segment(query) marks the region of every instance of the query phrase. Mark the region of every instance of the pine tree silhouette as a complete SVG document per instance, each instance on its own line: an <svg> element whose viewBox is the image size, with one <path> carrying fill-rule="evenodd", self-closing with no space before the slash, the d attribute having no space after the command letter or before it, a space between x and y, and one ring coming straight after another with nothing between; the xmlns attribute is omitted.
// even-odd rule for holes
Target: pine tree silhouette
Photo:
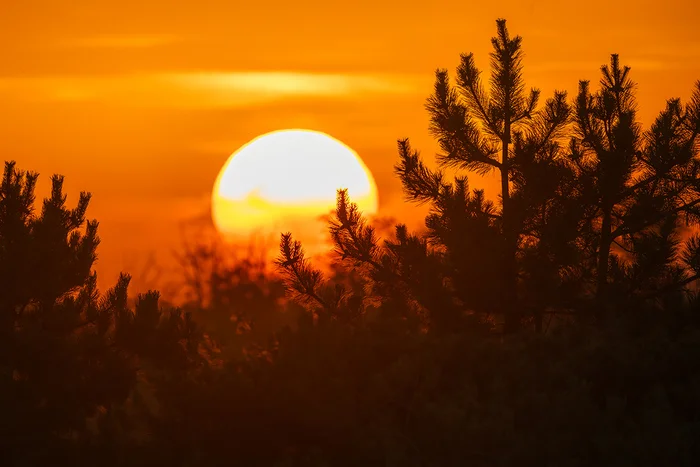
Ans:
<svg viewBox="0 0 700 467"><path fill-rule="evenodd" d="M416 330L416 326L427 328L437 333L456 332L464 328L466 323L477 324L481 318L466 314L462 306L456 301L446 273L445 260L441 252L431 247L427 239L410 233L404 224L395 225L394 238L379 239L373 226L363 217L356 204L350 201L346 190L342 189L338 191L337 207L329 222L329 230L334 243L334 249L342 263L361 272L367 280L367 289L358 294L347 289L344 284L331 282L305 258L301 244L293 239L291 233L283 234L280 245L280 255L276 263L285 273L294 298L329 317L352 316L359 320L366 308L378 308L383 320L400 321L399 327Z"/></svg>
<svg viewBox="0 0 700 467"><path fill-rule="evenodd" d="M697 254L697 243L690 241L685 247L685 264L679 263L681 219L688 225L697 224L700 211L700 163L698 159L698 133L700 129L700 81L696 87L689 104L683 106L679 99L670 99L649 130L643 132L636 118L635 84L630 77L630 67L621 66L618 55L612 55L610 64L603 66L599 92L591 93L589 82L581 80L575 108L575 135L571 143L571 158L577 169L577 177L588 206L582 234L587 231L595 241L590 244L594 264L589 266L595 273L596 316L603 320L610 308L633 295L644 298L657 298L677 291L698 278L690 262Z"/></svg>
<svg viewBox="0 0 700 467"><path fill-rule="evenodd" d="M407 139L398 141L399 161L395 168L408 200L431 207L426 220L428 234L425 239L409 233L404 224L397 225L393 240L380 241L344 191L339 193L337 209L329 227L339 257L365 270L371 278L376 296L410 307L408 296L418 304L417 314L427 313L431 328L455 331L473 314L488 321L493 316L505 316L505 331L517 331L525 316L535 317L537 329L541 329L544 310L570 310L574 289L581 288L580 253L578 246L580 221L583 211L575 170L565 154L571 111L564 92L557 92L538 109L539 92L536 88L526 94L522 78L521 37L510 37L504 20L497 20L497 37L493 38L491 93L484 91L472 54L465 54L457 71L457 86L450 85L447 70L437 70L435 89L426 106L431 116L430 130L438 139L442 152L438 157L439 170L430 170ZM483 190L470 190L467 177L459 174L450 182L444 169L459 169L484 174L494 170L501 176L501 209L485 198ZM281 265L287 267L294 263L283 246Z"/></svg>
<svg viewBox="0 0 700 467"><path fill-rule="evenodd" d="M441 69L436 72L435 92L426 105L431 117L431 131L438 139L442 152L438 157L439 166L485 174L495 170L500 177L500 210L494 209L477 190L470 196L465 177L457 177L453 185L446 183L443 171L430 171L421 161L418 153L410 149L407 139L399 143L400 162L396 170L402 181L409 199L423 203L428 202L436 209L426 222L434 239L446 248L457 277L458 289L475 298L481 290L484 300L499 307L497 312L505 316L505 331L510 332L519 329L522 314L518 304L518 257L527 209L536 210L553 193L539 193L541 199L530 198L518 203L516 199L525 185L545 187L552 185L539 178L547 174L546 167L557 165L559 142L567 125L570 111L564 92L556 92L542 110L537 110L540 92L537 88L526 92L522 76L522 50L520 36L511 37L506 26L506 20L497 20L497 36L492 39L490 93L485 92L473 54L463 54L456 75L456 87L450 84L447 70ZM478 272L464 273L470 262L477 262ZM555 182L549 191L557 190ZM465 301L466 306L476 305Z"/></svg>
<svg viewBox="0 0 700 467"><path fill-rule="evenodd" d="M42 465L59 456L72 458L79 453L78 447L96 440L86 427L86 419L93 417L104 420L132 396L138 372L143 372L151 365L169 369L173 375L203 364L201 337L191 318L177 310L165 312L159 308L157 292L151 292L138 297L135 309L130 308L127 301L128 275L122 275L115 287L102 296L97 289L97 276L92 270L99 242L96 221L86 221L85 217L90 198L89 193L81 193L76 208L67 208L62 176L53 176L51 195L44 201L39 215L34 210L37 174L18 170L14 162L6 162L0 189L0 371L0 412L4 415L0 427L0 451L7 465Z"/></svg>

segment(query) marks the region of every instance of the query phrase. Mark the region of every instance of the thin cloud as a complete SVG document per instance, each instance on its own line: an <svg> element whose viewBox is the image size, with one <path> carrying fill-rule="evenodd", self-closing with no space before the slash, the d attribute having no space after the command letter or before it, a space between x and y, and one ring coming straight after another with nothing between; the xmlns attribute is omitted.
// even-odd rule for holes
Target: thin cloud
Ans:
<svg viewBox="0 0 700 467"><path fill-rule="evenodd" d="M190 73L165 75L165 77L190 86L211 88L223 90L232 89L250 91L263 90L296 93L310 93L319 92L333 94L353 91L386 92L404 92L408 90L404 81L390 75L352 74L319 74L299 72L232 72L228 73Z"/></svg>
<svg viewBox="0 0 700 467"><path fill-rule="evenodd" d="M280 96L289 97L337 96L379 94L401 94L410 93L416 90L415 81L406 76L361 74L324 74L293 72L241 72L207 73L184 73L160 75L158 79L192 93L200 95L201 98L212 99L211 103L225 105L229 99L237 100L243 95L251 95L263 98Z"/></svg>
<svg viewBox="0 0 700 467"><path fill-rule="evenodd" d="M146 107L225 108L253 106L285 99L304 97L354 98L374 95L401 94L413 93L421 89L422 80L409 75L347 74L325 74L294 72L189 72L181 73L136 74L115 76L0 78L0 93L16 99L60 101L100 101L126 106Z"/></svg>

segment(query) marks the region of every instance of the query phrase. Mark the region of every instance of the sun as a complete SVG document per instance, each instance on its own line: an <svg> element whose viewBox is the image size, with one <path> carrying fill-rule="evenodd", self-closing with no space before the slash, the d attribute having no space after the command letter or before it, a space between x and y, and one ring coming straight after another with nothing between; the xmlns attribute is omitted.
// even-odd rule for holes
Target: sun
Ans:
<svg viewBox="0 0 700 467"><path fill-rule="evenodd" d="M335 138L318 131L295 129L275 131L256 137L231 155L221 170L213 187L212 200L212 217L217 230L226 236L244 237L253 234L277 234L284 231L319 232L319 220L335 207L337 189L347 189L351 200L366 214L376 214L378 203L377 187L371 173L357 153Z"/></svg>

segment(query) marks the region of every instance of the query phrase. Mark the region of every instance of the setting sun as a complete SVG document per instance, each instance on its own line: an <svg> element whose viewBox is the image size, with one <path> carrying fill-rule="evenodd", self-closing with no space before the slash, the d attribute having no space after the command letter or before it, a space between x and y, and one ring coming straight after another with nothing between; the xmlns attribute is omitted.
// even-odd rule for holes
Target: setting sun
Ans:
<svg viewBox="0 0 700 467"><path fill-rule="evenodd" d="M212 212L214 223L219 231L227 235L246 235L259 232L269 233L306 228L334 208L337 189L346 188L351 198L365 214L374 214L377 209L377 188L372 175L360 157L346 145L325 133L307 130L280 130L257 137L243 146L230 157L221 170L214 185L212 196Z"/></svg>

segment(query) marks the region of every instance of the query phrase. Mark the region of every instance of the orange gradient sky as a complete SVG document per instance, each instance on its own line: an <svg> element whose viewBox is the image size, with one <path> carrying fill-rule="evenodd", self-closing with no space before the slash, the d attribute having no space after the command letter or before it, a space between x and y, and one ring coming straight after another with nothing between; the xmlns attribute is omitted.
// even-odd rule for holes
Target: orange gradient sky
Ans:
<svg viewBox="0 0 700 467"><path fill-rule="evenodd" d="M597 0L580 3L556 1L502 0L498 2L315 1L269 1L202 0L195 2L124 0L117 2L78 0L3 0L0 9L0 146L4 160L15 159L20 167L41 172L40 187L45 194L50 173L64 173L70 201L76 200L79 189L94 193L90 215L101 222L98 270L105 285L113 282L120 269L138 270L150 250L164 263L180 242L179 224L208 216L212 186L221 167L233 151L259 134L282 128L308 128L328 133L357 151L375 176L380 196L380 213L398 213L402 202L399 184L392 175L396 139L407 136L429 158L437 148L428 134L424 103L432 88L435 67L456 68L460 52L473 52L485 73L496 17L506 17L511 33L523 35L527 84L540 87L547 97L555 87L575 91L579 79L598 80L598 69L614 51L633 69L633 77L639 84L640 116L646 125L668 97L687 98L695 80L700 78L699 10L694 0L608 2Z"/></svg>

